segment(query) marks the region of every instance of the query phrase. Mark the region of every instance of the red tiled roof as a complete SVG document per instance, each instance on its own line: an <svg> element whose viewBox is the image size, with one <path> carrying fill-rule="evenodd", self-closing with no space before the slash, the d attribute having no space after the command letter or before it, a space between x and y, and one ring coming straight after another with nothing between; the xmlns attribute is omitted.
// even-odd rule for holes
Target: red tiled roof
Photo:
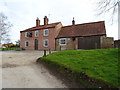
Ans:
<svg viewBox="0 0 120 90"><path fill-rule="evenodd" d="M105 25L104 21L101 21L97 22L87 23L74 25L62 27L62 28L57 37L57 38L68 37L82 36L86 36L99 35L105 35L106 34Z"/></svg>
<svg viewBox="0 0 120 90"><path fill-rule="evenodd" d="M21 31L19 32L31 31L40 29L53 28L58 24L62 22L55 22L57 23L53 23L45 25L41 25L37 27L28 28L28 29Z"/></svg>

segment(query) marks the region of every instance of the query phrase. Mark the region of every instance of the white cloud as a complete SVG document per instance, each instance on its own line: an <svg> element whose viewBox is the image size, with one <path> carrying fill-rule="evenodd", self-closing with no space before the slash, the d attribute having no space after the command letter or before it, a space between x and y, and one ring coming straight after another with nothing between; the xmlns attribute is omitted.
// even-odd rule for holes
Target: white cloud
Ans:
<svg viewBox="0 0 120 90"><path fill-rule="evenodd" d="M103 18L104 17L96 17L95 14L96 13L95 10L96 4L95 6L96 0L1 0L0 3L0 11L4 12L8 18L14 26L12 28L11 35L12 35L11 37L13 40L14 41L18 39L19 39L20 32L19 31L23 30L30 27L35 26L35 20L38 16L40 18L41 22L42 25L43 23L43 18L45 15L49 16L49 19L50 23L58 22L61 21L63 25L67 25L71 24L72 18L75 17L76 24L85 23L89 22L105 20L106 21L106 25L107 31L108 36L114 36L116 40L117 38L116 39L117 33L117 31L114 32L110 29L117 29L117 21L114 26L113 24L112 27L109 23L108 18L108 14L107 16Z"/></svg>

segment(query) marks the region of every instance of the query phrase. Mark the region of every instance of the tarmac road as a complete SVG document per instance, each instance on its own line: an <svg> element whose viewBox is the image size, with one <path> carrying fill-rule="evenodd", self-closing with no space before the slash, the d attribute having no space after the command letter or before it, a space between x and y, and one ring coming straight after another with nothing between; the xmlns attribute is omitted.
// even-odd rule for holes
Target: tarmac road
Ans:
<svg viewBox="0 0 120 90"><path fill-rule="evenodd" d="M48 70L41 65L36 63L36 59L42 56L43 56L43 52L41 51L3 51L2 54L2 66L0 63L0 70L2 67L2 88L67 88L67 87L62 81L58 79L54 76L50 74Z"/></svg>

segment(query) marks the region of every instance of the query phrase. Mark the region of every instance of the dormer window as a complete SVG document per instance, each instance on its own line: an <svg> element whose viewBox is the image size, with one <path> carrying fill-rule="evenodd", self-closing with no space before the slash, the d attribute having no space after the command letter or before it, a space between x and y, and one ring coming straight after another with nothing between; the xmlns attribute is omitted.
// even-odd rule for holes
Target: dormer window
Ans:
<svg viewBox="0 0 120 90"><path fill-rule="evenodd" d="M38 35L39 31L35 31L35 37L38 37L39 33Z"/></svg>
<svg viewBox="0 0 120 90"><path fill-rule="evenodd" d="M48 36L49 34L49 33L48 29L45 29L44 32L44 36Z"/></svg>

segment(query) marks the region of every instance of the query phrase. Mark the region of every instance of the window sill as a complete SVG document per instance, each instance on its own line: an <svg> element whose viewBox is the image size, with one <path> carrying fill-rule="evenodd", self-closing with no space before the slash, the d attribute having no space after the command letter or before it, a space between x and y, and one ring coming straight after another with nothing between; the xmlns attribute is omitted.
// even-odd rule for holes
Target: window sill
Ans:
<svg viewBox="0 0 120 90"><path fill-rule="evenodd" d="M44 46L46 48L49 46Z"/></svg>
<svg viewBox="0 0 120 90"><path fill-rule="evenodd" d="M47 35L48 36L43 36L45 37L49 36Z"/></svg>
<svg viewBox="0 0 120 90"><path fill-rule="evenodd" d="M60 44L60 46L65 46L67 44Z"/></svg>

